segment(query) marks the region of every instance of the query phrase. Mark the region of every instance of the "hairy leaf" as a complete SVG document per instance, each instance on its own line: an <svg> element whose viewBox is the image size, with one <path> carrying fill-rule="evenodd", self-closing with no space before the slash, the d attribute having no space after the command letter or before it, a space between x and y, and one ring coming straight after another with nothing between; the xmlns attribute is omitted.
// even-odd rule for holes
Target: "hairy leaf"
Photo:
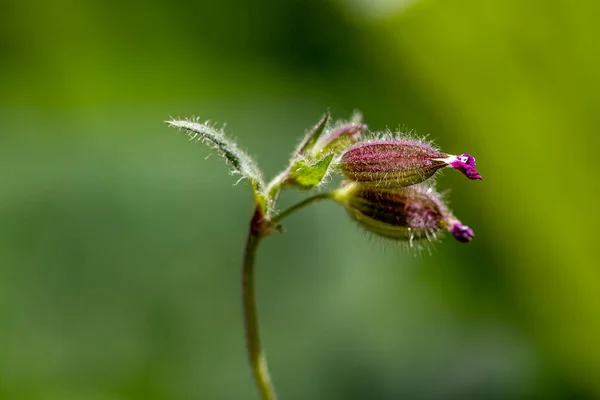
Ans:
<svg viewBox="0 0 600 400"><path fill-rule="evenodd" d="M326 112L320 120L306 135L302 141L299 145L295 154L296 157L309 152L324 131L330 118L330 113Z"/></svg>
<svg viewBox="0 0 600 400"><path fill-rule="evenodd" d="M255 162L249 155L239 148L234 141L226 137L222 129L216 129L207 122L201 122L197 120L170 120L165 122L170 126L183 129L191 140L201 141L218 150L218 151L232 167L232 174L240 175L244 178L249 180L253 188L255 196L263 208L267 207L263 191L265 187L261 172Z"/></svg>

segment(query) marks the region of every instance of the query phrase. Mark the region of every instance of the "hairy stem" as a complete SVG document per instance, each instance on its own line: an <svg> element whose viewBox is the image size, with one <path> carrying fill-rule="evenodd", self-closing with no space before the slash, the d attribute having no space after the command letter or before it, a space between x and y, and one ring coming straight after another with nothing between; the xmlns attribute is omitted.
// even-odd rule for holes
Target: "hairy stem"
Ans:
<svg viewBox="0 0 600 400"><path fill-rule="evenodd" d="M276 395L269 374L266 359L261 349L255 292L254 277L254 267L257 248L262 238L261 229L263 222L263 216L259 207L257 207L251 220L244 255L242 266L242 292L246 341L248 355L255 381L263 400L276 400Z"/></svg>
<svg viewBox="0 0 600 400"><path fill-rule="evenodd" d="M272 232L277 223L293 213L314 202L325 199L332 198L333 193L321 193L308 198L280 213L271 220L265 218L260 206L257 206L251 220L242 263L242 293L246 342L248 355L256 385L259 390L262 400L276 400L275 390L271 381L266 360L260 342L259 327L255 293L254 270L257 248L263 238Z"/></svg>

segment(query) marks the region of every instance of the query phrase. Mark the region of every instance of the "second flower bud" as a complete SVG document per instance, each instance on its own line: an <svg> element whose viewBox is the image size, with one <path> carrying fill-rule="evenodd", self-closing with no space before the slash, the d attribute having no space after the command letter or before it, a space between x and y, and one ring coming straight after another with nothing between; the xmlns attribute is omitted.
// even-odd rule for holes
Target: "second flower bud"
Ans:
<svg viewBox="0 0 600 400"><path fill-rule="evenodd" d="M424 239L434 239L439 231L448 231L460 242L470 242L475 234L469 227L462 224L451 212L436 191L430 187L419 185L403 188L378 188L352 183L336 191L335 199L344 205L350 217L366 230L379 236L394 240L409 241Z"/></svg>

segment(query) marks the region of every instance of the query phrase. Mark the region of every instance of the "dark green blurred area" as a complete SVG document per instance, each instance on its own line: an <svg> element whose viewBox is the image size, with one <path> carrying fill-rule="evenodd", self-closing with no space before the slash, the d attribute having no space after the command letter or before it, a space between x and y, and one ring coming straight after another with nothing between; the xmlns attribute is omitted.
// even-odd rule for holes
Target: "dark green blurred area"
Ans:
<svg viewBox="0 0 600 400"><path fill-rule="evenodd" d="M485 180L477 183L449 171L438 181L441 189L449 188L454 213L477 232L476 240L466 246L447 238L428 254L414 256L400 248L384 246L359 231L335 204L318 204L288 219L285 234L269 238L259 252L257 277L263 339L280 399L600 399L600 264L597 260L598 180L595 169L600 121L600 4L595 1L416 1L341 1L99 2L59 0L54 2L4 0L0 8L0 400L257 399L245 353L242 327L239 264L252 202L249 189L227 174L228 168L204 146L191 143L161 122L170 117L196 116L227 124L227 131L238 138L270 176L278 172L301 135L329 108L336 117L347 118L355 108L362 111L371 129L406 127L431 136L447 153L473 153ZM303 194L284 193L282 206L303 198Z"/></svg>

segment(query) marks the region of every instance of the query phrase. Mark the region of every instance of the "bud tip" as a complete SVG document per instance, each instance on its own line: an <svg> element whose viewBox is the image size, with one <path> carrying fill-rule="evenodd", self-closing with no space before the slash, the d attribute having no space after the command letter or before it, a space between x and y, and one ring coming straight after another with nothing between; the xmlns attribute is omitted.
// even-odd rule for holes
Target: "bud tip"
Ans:
<svg viewBox="0 0 600 400"><path fill-rule="evenodd" d="M474 180L483 180L482 176L479 173L475 168L475 158L469 154L465 153L455 157L455 159L449 163L452 167L460 171L468 178Z"/></svg>
<svg viewBox="0 0 600 400"><path fill-rule="evenodd" d="M462 243L467 243L471 241L475 235L472 229L458 221L451 227L451 232L456 240Z"/></svg>

